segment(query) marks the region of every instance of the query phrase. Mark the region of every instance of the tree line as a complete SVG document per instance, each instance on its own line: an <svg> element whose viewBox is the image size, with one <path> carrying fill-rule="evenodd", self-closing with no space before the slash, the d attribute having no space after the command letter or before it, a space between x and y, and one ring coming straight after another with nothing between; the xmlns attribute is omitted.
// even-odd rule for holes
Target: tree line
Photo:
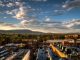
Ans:
<svg viewBox="0 0 80 60"><path fill-rule="evenodd" d="M41 41L51 40L58 39L72 39L73 37L73 35L67 34L43 34L39 35L31 34L0 34L0 45L8 43L16 43L14 42L18 43L22 42L22 39L35 39ZM79 39L80 37L80 35L78 35L77 39Z"/></svg>

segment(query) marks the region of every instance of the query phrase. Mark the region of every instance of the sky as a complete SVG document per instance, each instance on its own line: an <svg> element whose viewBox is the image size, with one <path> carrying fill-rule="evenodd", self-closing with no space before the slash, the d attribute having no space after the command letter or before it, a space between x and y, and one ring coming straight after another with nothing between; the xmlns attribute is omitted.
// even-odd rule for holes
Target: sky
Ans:
<svg viewBox="0 0 80 60"><path fill-rule="evenodd" d="M15 30L24 29L29 30L42 32L49 33L76 33L80 32L80 0L0 0L0 30Z"/></svg>

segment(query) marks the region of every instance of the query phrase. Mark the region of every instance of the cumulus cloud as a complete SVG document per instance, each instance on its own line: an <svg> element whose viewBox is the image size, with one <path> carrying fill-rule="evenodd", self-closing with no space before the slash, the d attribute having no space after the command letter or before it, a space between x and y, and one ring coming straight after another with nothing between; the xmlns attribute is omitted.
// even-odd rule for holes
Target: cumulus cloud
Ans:
<svg viewBox="0 0 80 60"><path fill-rule="evenodd" d="M33 16L29 16L27 15L33 11L34 10L30 7L32 6L25 6L25 2L20 3L22 2L15 2L15 3L18 7L14 9L6 11L6 13L12 15L12 17L17 19L18 20L28 20L34 18Z"/></svg>
<svg viewBox="0 0 80 60"><path fill-rule="evenodd" d="M64 23L66 27L74 29L80 29L80 20L74 19L73 20L68 22Z"/></svg>
<svg viewBox="0 0 80 60"><path fill-rule="evenodd" d="M69 10L74 9L72 8L80 7L80 0L75 0L71 1L65 2L66 3L62 5L63 8Z"/></svg>
<svg viewBox="0 0 80 60"><path fill-rule="evenodd" d="M14 15L15 18L20 19L24 18L26 16L27 12L25 7L20 7L18 12L17 12L15 17Z"/></svg>
<svg viewBox="0 0 80 60"><path fill-rule="evenodd" d="M34 19L30 19L32 20L22 20L20 23L21 26L28 27L30 27L33 26L31 27L36 26L40 25L41 22L38 21Z"/></svg>
<svg viewBox="0 0 80 60"><path fill-rule="evenodd" d="M0 30L15 30L20 29L24 29L24 27L22 25L21 27L19 23L17 24L8 23L4 22L0 22Z"/></svg>
<svg viewBox="0 0 80 60"><path fill-rule="evenodd" d="M4 8L9 8L7 10L3 10L2 14L3 13L5 13L10 15L14 18L18 19L19 20L27 20L29 18L28 13L29 12L31 11L31 7L29 6L25 6L25 2L16 1L14 2L6 2L8 3L4 2L1 1L0 3L2 3L0 5L1 7L4 6Z"/></svg>
<svg viewBox="0 0 80 60"><path fill-rule="evenodd" d="M58 23L60 22L55 22L51 23L48 21L50 23L41 22L37 20L29 20L31 21L26 20L22 20L20 23L16 24L12 24L8 23L0 22L0 28L1 26L0 30L6 30L19 29L28 29L34 31L38 31L48 33L48 32L53 33L71 33L72 32L73 33L80 32L80 20L78 19L73 19L73 20L65 22L62 22Z"/></svg>
<svg viewBox="0 0 80 60"><path fill-rule="evenodd" d="M30 22L26 20L24 20L19 23L23 26L24 26L28 24Z"/></svg>
<svg viewBox="0 0 80 60"><path fill-rule="evenodd" d="M12 24L8 23L0 22L0 30L10 30L14 28L15 26Z"/></svg>
<svg viewBox="0 0 80 60"><path fill-rule="evenodd" d="M8 17L3 17L5 19Z"/></svg>
<svg viewBox="0 0 80 60"><path fill-rule="evenodd" d="M21 21L20 25L26 29L32 30L35 31L45 32L58 33L64 33L75 32L79 32L80 30L80 20L75 20L77 19L74 20L73 18L73 20L65 22L55 22L55 21L50 23L50 20L48 20L46 24L46 22L41 22L33 20L31 22L29 21L23 20L25 21ZM48 22L49 22L49 23L48 24Z"/></svg>
<svg viewBox="0 0 80 60"><path fill-rule="evenodd" d="M17 0L11 1L4 0L0 0L0 6L4 6L2 7L6 6L4 7L10 7L17 6L18 7L22 5L22 4L26 4L23 2L21 2Z"/></svg>
<svg viewBox="0 0 80 60"><path fill-rule="evenodd" d="M11 7L15 5L16 4L9 2L11 3L6 4L7 7Z"/></svg>
<svg viewBox="0 0 80 60"><path fill-rule="evenodd" d="M53 21L49 18L47 16L44 20L46 21L39 21L34 18L31 16L32 17L28 16L29 11L30 12L32 12L32 10L36 12L34 8L33 10L30 6L26 7L25 7L24 3L25 4L24 2L20 3L22 2L18 2L3 4L5 3L0 2L1 3L0 6L5 6L5 5L10 8L13 6L17 6L13 9L4 11L6 14L10 14L12 17L17 19L20 20L20 23L16 24L12 24L8 23L0 22L0 30L5 30L9 29L7 30L18 29L27 29L35 31L45 32L60 33L75 32L79 32L80 30L80 20L73 19L73 20L66 22L59 22ZM59 10L54 10L54 14L59 15L63 14L64 12L68 11L73 8L78 7L80 6L79 4L79 0L73 0L75 1L71 1L64 3L65 4L61 6L63 7ZM42 0L35 0L38 1L44 1ZM48 0L43 0L46 1ZM44 14L43 11L42 13ZM5 16L4 18L6 18Z"/></svg>
<svg viewBox="0 0 80 60"><path fill-rule="evenodd" d="M57 9L54 10L53 15L56 15L54 16L58 15L62 15L67 12L71 10L76 8L80 8L80 0L69 0L65 1L63 4L59 5L56 6L58 6Z"/></svg>
<svg viewBox="0 0 80 60"><path fill-rule="evenodd" d="M57 15L61 15L65 13L67 12L65 11L68 11L63 8L55 10L54 11L54 15L56 16Z"/></svg>

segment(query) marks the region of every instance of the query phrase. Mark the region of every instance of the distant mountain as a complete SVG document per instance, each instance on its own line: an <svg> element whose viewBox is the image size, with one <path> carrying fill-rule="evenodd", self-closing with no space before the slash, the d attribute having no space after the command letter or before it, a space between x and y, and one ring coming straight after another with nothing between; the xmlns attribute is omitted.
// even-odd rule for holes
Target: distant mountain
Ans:
<svg viewBox="0 0 80 60"><path fill-rule="evenodd" d="M7 33L13 33L11 34L15 33L24 34L26 33L27 34L44 34L41 32L28 30L0 30L0 33L6 34Z"/></svg>
<svg viewBox="0 0 80 60"><path fill-rule="evenodd" d="M74 32L72 33L47 33L35 31L27 30L22 29L24 30L0 30L0 33L5 34L9 33L10 34L37 34L35 35L44 34L80 34L79 32L75 33Z"/></svg>

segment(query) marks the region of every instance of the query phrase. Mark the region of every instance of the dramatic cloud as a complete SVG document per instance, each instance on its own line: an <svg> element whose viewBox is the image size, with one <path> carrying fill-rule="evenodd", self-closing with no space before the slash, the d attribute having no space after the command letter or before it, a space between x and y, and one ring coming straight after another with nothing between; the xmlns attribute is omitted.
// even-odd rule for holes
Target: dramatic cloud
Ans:
<svg viewBox="0 0 80 60"><path fill-rule="evenodd" d="M60 5L56 5L58 6L56 10L55 9L53 15L56 15L54 16L58 15L62 15L67 12L75 8L80 8L80 0L74 0L70 1L72 0L68 0L66 1L62 4Z"/></svg>
<svg viewBox="0 0 80 60"><path fill-rule="evenodd" d="M46 32L50 32L55 33L53 32L60 33L64 33L75 32L79 32L80 28L80 20L72 19L74 20L72 20L68 22L53 22L49 20L46 21L46 20L43 22L41 22L33 20L30 22L31 21L26 21L26 20L21 22L21 26L27 28L25 29L29 29L35 31Z"/></svg>
<svg viewBox="0 0 80 60"><path fill-rule="evenodd" d="M13 16L18 19L24 19L22 18L26 17L27 12L25 7L20 7L18 13L17 11L16 16Z"/></svg>
<svg viewBox="0 0 80 60"><path fill-rule="evenodd" d="M30 11L34 10L30 8L32 7L28 6L25 6L25 2L16 1L14 2L6 2L8 3L0 1L1 4L0 5L1 8L6 7L4 8L9 8L5 10L1 10L2 13L5 13L11 15L12 17L17 19L18 20L29 20L27 19L32 17L30 16L29 18L28 13L30 13Z"/></svg>
<svg viewBox="0 0 80 60"><path fill-rule="evenodd" d="M13 3L9 3L5 5L8 7L11 7L16 5Z"/></svg>
<svg viewBox="0 0 80 60"><path fill-rule="evenodd" d="M61 6L65 9L70 10L77 7L80 7L80 0L75 0L66 2L65 3L64 5Z"/></svg>
<svg viewBox="0 0 80 60"><path fill-rule="evenodd" d="M7 15L7 14L11 16L3 17L3 18L7 20L7 17L11 17L10 18L12 17L12 21L14 18L14 20L18 20L19 22L20 23L16 23L16 22L12 24L13 23L6 23L11 20L9 19L7 22L6 20L4 24L4 22L0 22L0 30L5 30L20 29L28 29L33 31L48 32L57 33L61 33L76 32L80 32L80 20L74 19L70 21L62 22L56 22L55 20L51 20L52 17L54 18L53 15L61 15L66 12L74 8L79 7L80 7L80 0L66 1L65 3L57 5L58 6L57 9L54 7L53 8L51 3L51 5L47 3L47 5L45 6L46 3L45 3L42 5L39 4L39 5L34 5L36 7L33 7L32 4L30 6L28 2L24 2L20 0L20 1L13 2L9 2L5 3L1 1L0 2L0 13L4 13L3 16L4 14ZM49 0L28 0L30 1L34 1L34 4L36 4L36 3L38 4L37 2L45 2ZM43 16L47 16L46 18ZM49 9L47 8L52 7ZM39 20L42 19L41 21ZM50 16L51 18L49 18ZM44 22L43 20L44 18ZM44 7L46 8L43 8ZM38 18L35 18L36 17Z"/></svg>
<svg viewBox="0 0 80 60"><path fill-rule="evenodd" d="M15 26L12 24L1 22L0 23L0 30L9 30L14 29Z"/></svg>
<svg viewBox="0 0 80 60"><path fill-rule="evenodd" d="M72 19L74 20L64 23L66 27L74 29L80 29L80 20Z"/></svg>
<svg viewBox="0 0 80 60"><path fill-rule="evenodd" d="M29 20L31 21L26 20L22 20L20 23L16 24L12 24L8 23L0 22L0 28L1 26L0 30L6 30L19 29L28 29L34 31L38 31L48 33L48 32L53 33L67 33L72 32L73 33L80 32L80 20L74 19L74 20L67 22L51 22L51 24L49 19L48 22L50 23L40 22L36 20Z"/></svg>

